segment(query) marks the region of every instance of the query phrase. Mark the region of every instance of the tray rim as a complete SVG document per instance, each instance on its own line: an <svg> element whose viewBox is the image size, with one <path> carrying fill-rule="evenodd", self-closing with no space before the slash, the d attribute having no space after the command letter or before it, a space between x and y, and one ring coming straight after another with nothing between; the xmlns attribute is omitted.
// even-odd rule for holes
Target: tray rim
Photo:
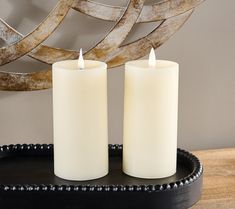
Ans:
<svg viewBox="0 0 235 209"><path fill-rule="evenodd" d="M158 184L128 185L89 185L91 184L84 185L80 185L78 182L78 185L65 185L43 184L22 184L12 185L0 184L0 192L55 192L155 192L172 191L176 189L184 188L188 186L198 180L203 176L203 165L197 157L191 153L185 150L178 148L177 151L177 155L181 155L191 161L194 165L194 170L187 176L177 181L163 184ZM3 158L9 154L16 153L21 152L19 153L36 152L41 152L47 155L51 155L53 152L53 144L11 144L9 145L4 145L0 146L0 158ZM108 147L110 156L119 156L118 153L122 152L122 144L109 144Z"/></svg>

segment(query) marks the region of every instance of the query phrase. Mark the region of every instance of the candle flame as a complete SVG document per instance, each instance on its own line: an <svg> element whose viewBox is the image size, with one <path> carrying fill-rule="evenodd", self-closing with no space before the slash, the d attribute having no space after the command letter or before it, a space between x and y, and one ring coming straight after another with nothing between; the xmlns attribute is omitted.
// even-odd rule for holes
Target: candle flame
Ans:
<svg viewBox="0 0 235 209"><path fill-rule="evenodd" d="M78 68L80 69L84 69L85 65L83 57L82 47L80 50L78 62Z"/></svg>
<svg viewBox="0 0 235 209"><path fill-rule="evenodd" d="M152 47L149 55L149 60L148 64L149 62L149 67L155 67L156 65L156 57L155 52L153 48Z"/></svg>

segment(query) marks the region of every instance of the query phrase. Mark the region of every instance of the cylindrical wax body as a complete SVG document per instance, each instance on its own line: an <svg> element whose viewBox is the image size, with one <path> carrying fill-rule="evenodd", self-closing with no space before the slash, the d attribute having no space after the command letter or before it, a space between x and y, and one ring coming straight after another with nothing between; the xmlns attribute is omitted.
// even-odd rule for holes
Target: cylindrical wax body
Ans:
<svg viewBox="0 0 235 209"><path fill-rule="evenodd" d="M174 62L161 60L157 60L155 67L149 67L147 59L135 61L127 62L125 66L125 87L124 110L124 124L123 159L123 171L129 175L141 178L163 178L173 175L176 171L177 145L177 125L178 103L178 64Z"/></svg>
<svg viewBox="0 0 235 209"><path fill-rule="evenodd" d="M89 180L99 178L107 174L108 172L108 135L107 112L107 66L105 63L96 61L85 60L85 69L77 69L77 60L67 60L53 64L53 112L54 134L54 173L59 177L70 180Z"/></svg>

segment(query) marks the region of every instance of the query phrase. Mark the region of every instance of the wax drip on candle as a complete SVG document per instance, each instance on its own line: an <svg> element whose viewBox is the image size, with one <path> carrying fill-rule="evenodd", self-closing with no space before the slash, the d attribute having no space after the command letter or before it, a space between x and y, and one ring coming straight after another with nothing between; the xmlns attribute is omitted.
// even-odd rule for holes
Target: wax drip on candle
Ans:
<svg viewBox="0 0 235 209"><path fill-rule="evenodd" d="M84 59L83 60L83 55L82 48L80 48L80 50L78 62L78 68L81 70L83 70L85 66Z"/></svg>
<svg viewBox="0 0 235 209"><path fill-rule="evenodd" d="M155 67L156 65L156 57L155 52L153 48L152 47L149 55L149 62L148 60L149 67Z"/></svg>

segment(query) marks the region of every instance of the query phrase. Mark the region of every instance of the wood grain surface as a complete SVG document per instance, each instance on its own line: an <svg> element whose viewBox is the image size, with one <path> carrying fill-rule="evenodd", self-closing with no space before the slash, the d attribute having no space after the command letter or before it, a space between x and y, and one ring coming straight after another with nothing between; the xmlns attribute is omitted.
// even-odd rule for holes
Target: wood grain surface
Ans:
<svg viewBox="0 0 235 209"><path fill-rule="evenodd" d="M192 152L202 161L204 168L204 173L203 194L201 200L194 206L190 209L235 209L235 148L228 149L222 149L214 150L198 151Z"/></svg>

